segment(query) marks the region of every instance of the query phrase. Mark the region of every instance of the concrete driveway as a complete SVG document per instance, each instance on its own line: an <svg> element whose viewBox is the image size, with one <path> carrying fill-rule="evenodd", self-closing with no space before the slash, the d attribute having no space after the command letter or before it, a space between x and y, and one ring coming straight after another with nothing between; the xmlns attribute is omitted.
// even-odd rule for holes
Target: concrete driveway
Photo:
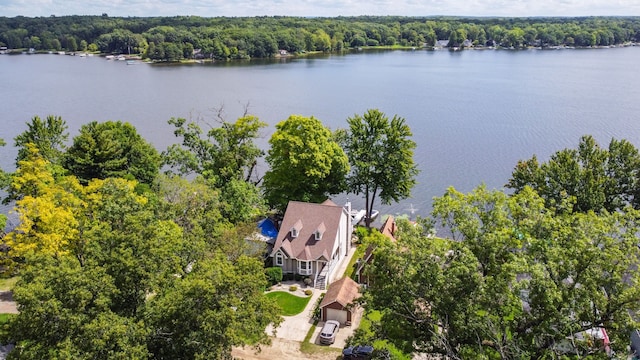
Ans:
<svg viewBox="0 0 640 360"><path fill-rule="evenodd" d="M336 339L334 343L328 346L341 349L345 347L347 338L353 335L354 331L359 327L360 321L364 312L362 308L358 308L354 313L353 320L351 326L347 326L341 325L339 330L336 335ZM311 338L314 344L318 345L327 346L321 344L319 340L319 336L322 328L325 322L319 322L317 325Z"/></svg>
<svg viewBox="0 0 640 360"><path fill-rule="evenodd" d="M291 340L302 342L306 336L307 333L313 324L312 313L318 298L323 291L316 289L312 289L313 293L310 300L304 310L299 314L292 316L283 316L284 321L281 324L276 330L276 338ZM294 284L299 286L298 292L299 291L303 292L306 288L304 286L300 287L300 284L292 283L282 283L282 289L275 289L275 291L288 291L289 286ZM269 325L266 329L267 334L271 336L273 333L273 326Z"/></svg>
<svg viewBox="0 0 640 360"><path fill-rule="evenodd" d="M283 316L284 320L276 330L276 338L302 342L313 325L313 310L321 293L326 293L326 290L312 289L313 293L309 302L305 308L300 314L292 316ZM337 335L336 342L330 346L340 348L344 347L344 342L348 336L352 334L354 329L358 327L362 313L362 309L359 309L356 313L351 326L347 327L341 326L340 330ZM355 251L355 247L352 247L340 266L336 271L337 279L341 278L345 272L349 262ZM284 282L277 288L272 291L288 291L289 285L297 285L300 296L307 287L299 282ZM318 339L319 333L324 323L319 322L311 339L314 343L319 344ZM273 332L273 326L269 325L266 329L267 334L272 336Z"/></svg>

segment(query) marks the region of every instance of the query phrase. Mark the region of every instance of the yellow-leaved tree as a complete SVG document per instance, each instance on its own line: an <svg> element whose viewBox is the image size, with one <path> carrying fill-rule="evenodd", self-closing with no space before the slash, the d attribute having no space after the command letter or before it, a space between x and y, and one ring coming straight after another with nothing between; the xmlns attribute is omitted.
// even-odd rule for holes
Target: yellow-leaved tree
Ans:
<svg viewBox="0 0 640 360"><path fill-rule="evenodd" d="M57 256L69 253L78 237L78 211L84 208L84 203L80 196L82 192L82 187L74 177L66 177L62 176L56 179L52 165L41 156L37 148L29 144L27 158L19 162L19 166L12 178L11 189L13 194L18 195L15 208L20 218L20 223L12 232L7 235L7 243L10 247L10 256L21 258L35 253L39 253L52 256Z"/></svg>

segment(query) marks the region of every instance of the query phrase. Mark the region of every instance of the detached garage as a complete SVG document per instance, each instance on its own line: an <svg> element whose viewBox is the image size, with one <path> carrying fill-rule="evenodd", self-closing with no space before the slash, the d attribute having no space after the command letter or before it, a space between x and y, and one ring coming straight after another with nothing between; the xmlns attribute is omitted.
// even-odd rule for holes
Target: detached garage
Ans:
<svg viewBox="0 0 640 360"><path fill-rule="evenodd" d="M353 280L347 277L343 277L343 278L331 284L320 305L322 316L322 321L335 320L339 322L343 325L351 323L354 309L350 305L360 296L359 289L359 285Z"/></svg>

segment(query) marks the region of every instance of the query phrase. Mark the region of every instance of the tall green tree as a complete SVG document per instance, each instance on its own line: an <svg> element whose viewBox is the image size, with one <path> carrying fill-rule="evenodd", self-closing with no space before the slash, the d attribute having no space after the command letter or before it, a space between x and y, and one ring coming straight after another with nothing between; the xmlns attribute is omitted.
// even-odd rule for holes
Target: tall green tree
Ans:
<svg viewBox="0 0 640 360"><path fill-rule="evenodd" d="M220 126L216 127L211 127L207 133L195 122L189 122L181 118L173 118L168 122L176 127L174 134L182 139L182 144L171 145L163 154L164 163L170 166L174 172L180 175L199 174L213 188L220 191L220 198L222 215L234 224L252 220L258 215L264 213L266 208L257 185L260 181L256 172L256 167L259 159L264 153L254 142L260 135L260 130L267 125L254 116L246 115L233 122L226 122L221 114L223 109L219 109L218 119Z"/></svg>
<svg viewBox="0 0 640 360"><path fill-rule="evenodd" d="M265 173L263 185L265 196L269 205L283 212L289 201L293 200L319 203L325 200L330 195L340 193L346 189L346 176L349 170L349 165L347 156L336 140L335 135L316 118L297 115L291 115L288 119L276 124L276 130L269 141L271 146L266 159L271 168Z"/></svg>
<svg viewBox="0 0 640 360"><path fill-rule="evenodd" d="M66 123L60 116L48 115L44 121L38 116L33 117L29 123L27 123L28 129L23 132L14 138L15 146L19 148L16 162L16 166L22 160L27 158L29 151L26 146L29 142L35 145L43 158L51 163L60 165L69 135L67 131L68 127Z"/></svg>
<svg viewBox="0 0 640 360"><path fill-rule="evenodd" d="M20 258L23 263L22 279L16 286L14 295L21 313L10 321L3 340L17 345L11 356L16 359L109 358L120 359L165 358L204 359L230 358L231 346L264 344L269 340L264 331L267 324L281 322L275 303L263 296L266 279L260 259L246 257L235 248L207 247L205 239L209 234L205 222L218 220L216 192L205 184L197 184L179 190L165 184L157 199L136 193L136 182L119 178L95 179L84 186L67 178L55 178L47 172L46 161L41 159L38 166L22 161L19 180L33 190L20 201L32 200L36 207L26 203L18 208L25 226L8 235L13 240L11 252L20 250ZM189 238L182 233L190 228ZM24 252L18 245L29 247Z"/></svg>
<svg viewBox="0 0 640 360"><path fill-rule="evenodd" d="M148 303L147 319L154 331L150 338L149 347L155 359L231 359L232 346L269 344L270 340L264 329L270 324L279 325L281 321L277 304L263 295L263 289L267 284L261 261L243 256L233 262L221 253L217 253L214 258L197 263L189 274L175 280L174 285L155 295Z"/></svg>
<svg viewBox="0 0 640 360"><path fill-rule="evenodd" d="M629 204L640 209L640 199L639 195L640 183L640 154L636 148L626 140L620 140L612 139L608 148L601 148L592 136L582 136L577 149L563 149L553 154L548 162L540 164L535 156L528 160L519 161L514 170L511 178L506 186L518 192L528 186L532 187L546 200L547 206L560 209L566 199L571 197L575 198L572 210L581 212L594 211L598 212L604 210L611 212L622 209Z"/></svg>
<svg viewBox="0 0 640 360"><path fill-rule="evenodd" d="M347 180L349 191L355 194L364 195L366 204L366 225L369 226L375 201L378 196L384 205L409 197L416 182L418 171L413 159L416 143L411 139L412 133L404 118L395 115L391 120L383 113L376 109L370 109L363 116L357 115L347 119L349 127L343 135L341 141L349 159L351 170Z"/></svg>
<svg viewBox="0 0 640 360"><path fill-rule="evenodd" d="M116 359L140 359L149 357L146 343L149 330L141 322L134 319L118 315L110 309L112 303L111 299L118 291L110 276L101 267L94 264L82 267L78 260L71 256L63 256L56 259L49 257L40 257L35 265L28 266L21 271L21 277L13 292L14 299L18 304L19 314L10 321L7 338L2 339L3 343L15 342L16 346L8 357L12 359L27 359L31 360L72 358L79 359L105 358Z"/></svg>
<svg viewBox="0 0 640 360"><path fill-rule="evenodd" d="M93 179L105 179L109 177L116 177L134 179L143 184L151 184L159 172L161 161L160 156L155 148L138 134L134 126L128 123L117 121L98 122L94 121L81 127L79 135L73 138L73 143L66 153L64 159L64 167L77 177L84 185Z"/></svg>
<svg viewBox="0 0 640 360"><path fill-rule="evenodd" d="M258 159L263 155L263 151L258 148L254 142L260 135L260 130L267 125L254 116L246 115L233 122L228 122L218 115L219 127L210 127L206 134L197 122L188 122L183 118L173 118L168 121L177 128L174 132L177 138L182 138L182 144L175 144L169 147L163 154L164 163L181 175L200 174L206 179L214 181L218 187L234 179L250 182L253 178L255 183L255 169Z"/></svg>

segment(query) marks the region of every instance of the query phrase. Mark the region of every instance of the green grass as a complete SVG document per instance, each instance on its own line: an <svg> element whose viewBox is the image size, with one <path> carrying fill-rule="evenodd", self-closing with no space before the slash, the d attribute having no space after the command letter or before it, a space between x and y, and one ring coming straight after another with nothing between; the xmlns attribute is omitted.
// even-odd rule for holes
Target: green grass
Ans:
<svg viewBox="0 0 640 360"><path fill-rule="evenodd" d="M0 291L7 291L12 290L15 284L19 279L18 275L10 278L0 278Z"/></svg>
<svg viewBox="0 0 640 360"><path fill-rule="evenodd" d="M313 324L309 330L304 340L300 345L300 351L305 354L312 355L317 353L326 354L332 354L336 355L336 359L341 358L341 350L336 348L326 346L322 346L314 344L311 339L318 323L318 320L315 320Z"/></svg>
<svg viewBox="0 0 640 360"><path fill-rule="evenodd" d="M312 296L301 297L282 291L273 291L275 292L270 292L264 295L275 300L282 310L282 315L287 316L297 315L303 311L310 300Z"/></svg>
<svg viewBox="0 0 640 360"><path fill-rule="evenodd" d="M349 277L352 279L354 279L356 268L355 264L358 259L362 258L366 249L365 245L359 244L361 245L357 245L357 247L347 266L344 276Z"/></svg>
<svg viewBox="0 0 640 360"><path fill-rule="evenodd" d="M0 313L0 325L7 323L9 319L15 316L16 316L16 314Z"/></svg>

